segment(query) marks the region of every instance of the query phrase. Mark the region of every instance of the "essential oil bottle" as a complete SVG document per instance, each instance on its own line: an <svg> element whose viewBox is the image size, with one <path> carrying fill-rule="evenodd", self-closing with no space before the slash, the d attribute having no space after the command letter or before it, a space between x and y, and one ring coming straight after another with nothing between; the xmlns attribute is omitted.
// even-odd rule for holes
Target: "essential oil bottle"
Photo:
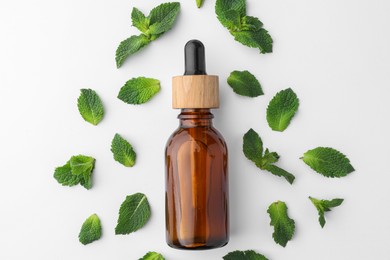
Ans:
<svg viewBox="0 0 390 260"><path fill-rule="evenodd" d="M173 77L172 92L172 104L174 109L181 109L179 116L179 127L171 136L167 142L165 154L166 166L166 239L169 246L180 249L210 249L224 246L228 243L229 237L228 158L228 152L226 144L222 136L213 126L212 122L213 116L211 109L219 108L219 83L218 76L207 75L205 63L205 47L199 40L191 40L185 46L185 75Z"/></svg>

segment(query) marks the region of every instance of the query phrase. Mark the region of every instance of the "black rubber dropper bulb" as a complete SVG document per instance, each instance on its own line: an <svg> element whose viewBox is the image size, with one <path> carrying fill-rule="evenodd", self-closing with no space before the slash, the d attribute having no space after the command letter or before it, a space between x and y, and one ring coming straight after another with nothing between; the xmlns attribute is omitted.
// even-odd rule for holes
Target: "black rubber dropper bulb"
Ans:
<svg viewBox="0 0 390 260"><path fill-rule="evenodd" d="M198 40L191 40L186 43L185 48L185 71L184 75L207 75L206 71L205 56L205 48L202 42Z"/></svg>

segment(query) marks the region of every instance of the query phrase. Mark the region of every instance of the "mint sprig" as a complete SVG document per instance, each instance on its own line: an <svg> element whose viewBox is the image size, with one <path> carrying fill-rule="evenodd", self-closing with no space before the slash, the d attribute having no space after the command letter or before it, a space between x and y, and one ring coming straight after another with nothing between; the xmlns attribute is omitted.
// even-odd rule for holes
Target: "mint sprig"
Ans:
<svg viewBox="0 0 390 260"><path fill-rule="evenodd" d="M316 208L318 212L319 218L319 222L322 228L323 228L326 223L325 217L324 216L325 212L327 212L331 211L331 208L337 207L341 205L343 203L344 199L338 198L330 200L320 200L312 197L308 197Z"/></svg>
<svg viewBox="0 0 390 260"><path fill-rule="evenodd" d="M119 99L126 103L135 105L140 104L146 103L148 101L160 91L160 81L152 78L139 77L137 78L133 78L127 81L120 91L118 95Z"/></svg>
<svg viewBox="0 0 390 260"><path fill-rule="evenodd" d="M270 226L274 226L274 230L273 237L275 242L281 246L285 247L292 238L294 234L295 230L295 222L293 219L289 218L287 210L288 210L286 203L281 201L273 202L269 207L267 211L271 219Z"/></svg>
<svg viewBox="0 0 390 260"><path fill-rule="evenodd" d="M92 175L95 163L95 159L93 157L82 155L78 155L76 156L72 156L68 162L64 165L56 168L54 173L54 177L58 182L64 186L74 186L80 184L87 189L91 189L92 185Z"/></svg>
<svg viewBox="0 0 390 260"><path fill-rule="evenodd" d="M246 71L233 71L228 78L227 81L229 85L233 90L236 94L249 97L256 97L264 94L260 84L256 77L251 73L249 71L245 70Z"/></svg>
<svg viewBox="0 0 390 260"><path fill-rule="evenodd" d="M245 156L250 160L255 163L258 168L265 170L279 177L283 177L291 184L294 182L295 176L288 172L274 165L279 159L279 155L275 152L270 152L267 148L263 153L263 144L261 139L257 132L251 129L243 136L243 151Z"/></svg>
<svg viewBox="0 0 390 260"><path fill-rule="evenodd" d="M94 90L90 89L81 89L81 93L78 99L78 109L80 113L84 120L94 125L97 125L103 118L104 114L104 110L102 102L100 98Z"/></svg>
<svg viewBox="0 0 390 260"><path fill-rule="evenodd" d="M333 148L327 147L318 147L308 151L299 159L301 159L316 172L321 174L326 177L337 178L343 177L354 171L354 169L349 160L344 154Z"/></svg>
<svg viewBox="0 0 390 260"><path fill-rule="evenodd" d="M141 49L146 46L151 42L155 40L168 31L172 28L176 20L178 14L180 10L180 2L174 2L170 3L164 3L159 5L151 10L150 14L146 16L138 9L134 7L131 14L132 21L132 25L138 29L143 33L135 37L135 35L128 38L120 43L116 51L116 64L118 68L121 67L125 60L130 56L137 52Z"/></svg>
<svg viewBox="0 0 390 260"><path fill-rule="evenodd" d="M79 235L79 241L84 245L86 245L95 241L101 238L102 233L102 229L101 224L99 217L95 214L92 214L91 216L86 219L81 228Z"/></svg>
<svg viewBox="0 0 390 260"><path fill-rule="evenodd" d="M248 250L244 251L234 251L229 253L222 258L225 260L268 260L266 257L261 254L258 253L253 250Z"/></svg>
<svg viewBox="0 0 390 260"><path fill-rule="evenodd" d="M259 49L260 53L268 53L272 52L273 41L267 30L264 29L262 22L258 18L246 15L246 0L217 0L216 3L215 10L218 19L224 27L226 27L236 40L246 46Z"/></svg>
<svg viewBox="0 0 390 260"><path fill-rule="evenodd" d="M122 234L122 235L131 233L136 231L143 227L148 221L151 215L150 206L147 199L145 195L141 193L137 193L132 195L127 196L125 200L122 204L119 211L119 215L117 225L115 229L115 234Z"/></svg>

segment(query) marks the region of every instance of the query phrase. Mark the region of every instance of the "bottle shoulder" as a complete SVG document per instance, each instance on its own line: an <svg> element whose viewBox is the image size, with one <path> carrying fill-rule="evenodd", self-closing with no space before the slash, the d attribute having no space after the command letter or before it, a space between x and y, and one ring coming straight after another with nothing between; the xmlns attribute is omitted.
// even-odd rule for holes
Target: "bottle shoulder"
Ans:
<svg viewBox="0 0 390 260"><path fill-rule="evenodd" d="M227 153L227 148L226 143L222 135L218 130L213 127L206 127L186 128L182 128L178 127L169 138L167 142L166 148L174 149L175 147L178 148L182 145L188 142L198 142L204 145L211 146L218 146Z"/></svg>

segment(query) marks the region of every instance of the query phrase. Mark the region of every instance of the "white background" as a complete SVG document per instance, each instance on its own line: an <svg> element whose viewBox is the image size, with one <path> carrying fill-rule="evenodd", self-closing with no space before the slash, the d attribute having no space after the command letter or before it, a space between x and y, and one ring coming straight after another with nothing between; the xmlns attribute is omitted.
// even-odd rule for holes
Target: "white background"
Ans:
<svg viewBox="0 0 390 260"><path fill-rule="evenodd" d="M173 29L125 62L122 68L116 69L114 55L120 41L139 32L131 25L130 12L134 6L147 13L161 1L46 0L24 1L1 0L0 9L0 173L0 260L19 259L138 259L151 250L160 252L169 260L198 259L221 259L228 251L253 249L273 260L302 259L358 260L363 259L387 260L390 254L390 174L389 170L390 52L390 2L385 0L334 0L322 1L304 0L284 1L248 0L248 14L259 17L274 39L274 54L259 55L257 50L238 44L215 17L213 0L206 0L203 9L197 10L195 0L181 1L181 13ZM178 125L176 117L179 112L171 109L171 76L183 74L183 45L192 38L203 40L206 48L208 74L220 75L221 108L215 111L215 125L224 135L230 151L231 241L225 248L202 252L180 251L169 248L165 243L164 194L164 149L166 140ZM285 180L259 170L242 155L242 136L251 127L260 133L265 145L282 156L279 164L296 175L296 182L290 186ZM319 146L331 146L348 155L356 171L343 179L328 179L314 172L297 158L307 150ZM116 236L114 232L120 205L126 196L140 191L147 195L152 208L152 217L144 228L130 235ZM285 133L273 132L266 123L265 112L268 102L276 92L291 86L302 101L298 113ZM52 176L55 167L64 164L71 155L86 154L97 158L92 189L88 191L80 186L70 188L59 185ZM147 104L135 107L116 99L120 87L129 79L138 75L161 79L162 91ZM296 233L285 249L274 243L266 209L275 200L284 200L289 208L289 214L296 222ZM80 88L94 88L104 101L105 119L96 127L83 121L78 112L76 102ZM262 84L265 95L254 99L237 96L225 82L232 70L250 70ZM128 169L113 160L109 145L115 133L121 134L132 143L138 154L136 166ZM77 237L82 223L92 212L100 215L104 233L100 240L86 246L80 244ZM327 223L324 229L320 227L316 210L308 199L308 195L321 198L345 197L343 205L326 215Z"/></svg>

